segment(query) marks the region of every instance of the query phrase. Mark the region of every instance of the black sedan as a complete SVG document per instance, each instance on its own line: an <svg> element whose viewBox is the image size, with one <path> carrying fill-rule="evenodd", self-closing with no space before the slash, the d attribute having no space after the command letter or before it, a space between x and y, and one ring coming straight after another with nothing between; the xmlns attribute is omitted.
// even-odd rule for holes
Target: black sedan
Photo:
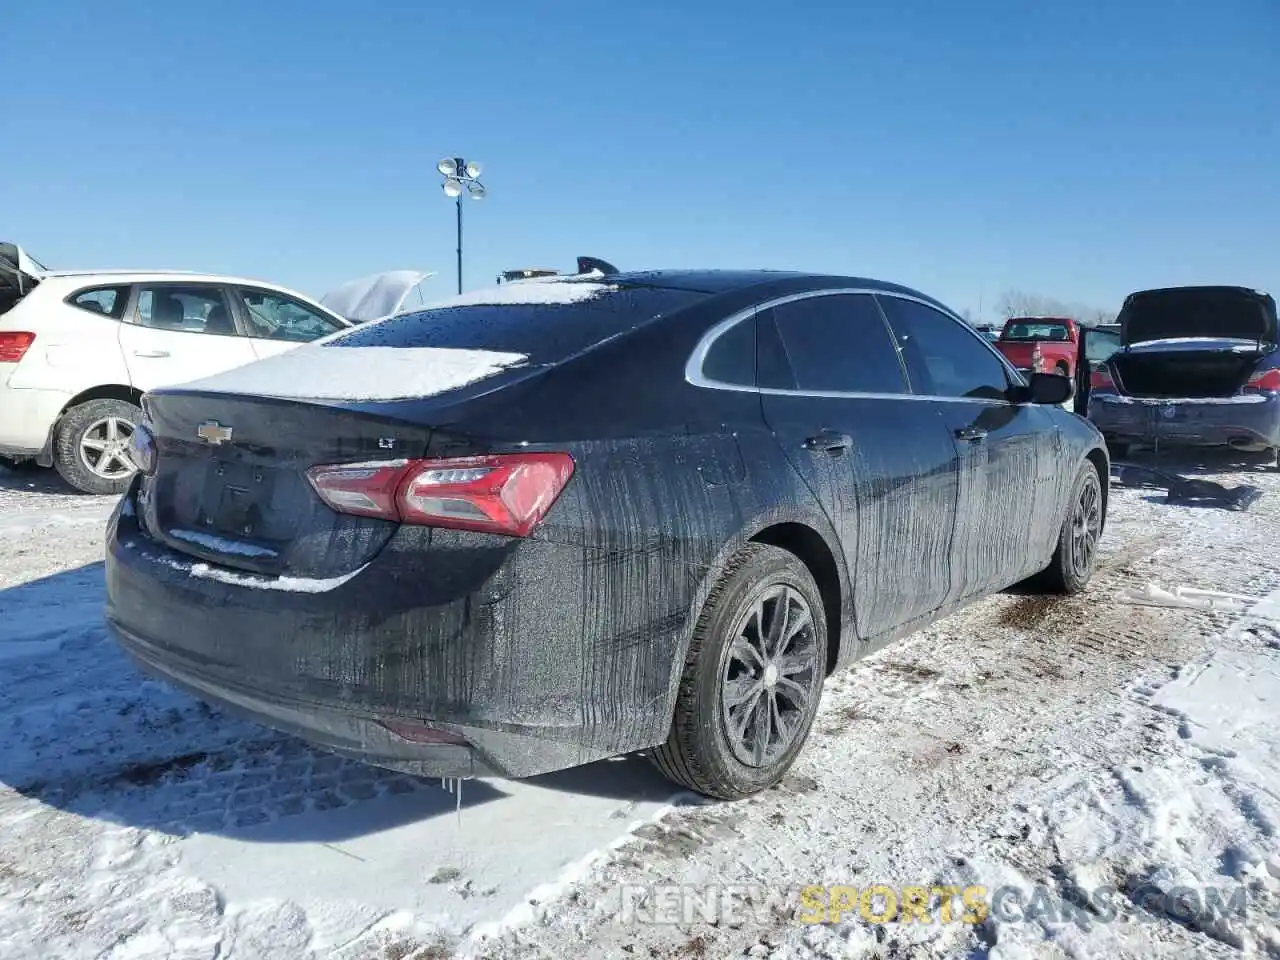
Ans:
<svg viewBox="0 0 1280 960"><path fill-rule="evenodd" d="M423 775L523 777L642 749L674 780L716 798L743 797L777 782L803 748L827 674L975 599L1031 578L1049 591L1078 592L1089 581L1105 516L1109 459L1099 432L1063 407L1070 384L1051 374L1022 379L987 342L936 300L902 287L864 279L774 272L651 272L526 280L376 323L198 383L148 394L133 453L140 472L110 522L107 560L108 624L142 668L189 691L345 755Z"/></svg>

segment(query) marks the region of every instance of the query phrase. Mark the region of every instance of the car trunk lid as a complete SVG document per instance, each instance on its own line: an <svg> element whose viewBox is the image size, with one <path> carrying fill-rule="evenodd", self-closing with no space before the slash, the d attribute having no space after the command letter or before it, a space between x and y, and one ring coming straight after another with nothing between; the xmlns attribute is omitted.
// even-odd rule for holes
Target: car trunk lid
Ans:
<svg viewBox="0 0 1280 960"><path fill-rule="evenodd" d="M1190 338L1216 338L1245 340L1260 344L1274 344L1277 340L1277 310L1275 301L1270 295L1242 287L1186 287L1144 291L1130 295L1125 301L1118 318L1123 347L1146 342Z"/></svg>
<svg viewBox="0 0 1280 960"><path fill-rule="evenodd" d="M39 284L45 273L44 268L27 254L22 248L12 243L0 242L0 315L4 314L14 306Z"/></svg>
<svg viewBox="0 0 1280 960"><path fill-rule="evenodd" d="M258 397L192 392L150 395L143 401L158 453L155 473L143 479L139 503L148 533L174 549L205 561L265 575L323 579L347 574L372 559L394 532L396 524L373 518L339 515L328 508L312 490L305 471L316 464L421 457L431 438L430 429L341 406Z"/></svg>

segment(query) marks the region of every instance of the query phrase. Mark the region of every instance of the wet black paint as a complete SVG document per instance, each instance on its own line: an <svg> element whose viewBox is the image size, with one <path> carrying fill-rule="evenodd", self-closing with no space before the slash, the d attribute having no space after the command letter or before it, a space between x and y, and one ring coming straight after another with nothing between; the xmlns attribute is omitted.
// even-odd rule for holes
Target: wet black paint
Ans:
<svg viewBox="0 0 1280 960"><path fill-rule="evenodd" d="M791 275L682 275L675 280L685 289L710 291L684 309L627 323L626 330L569 357L420 401L346 404L213 397L166 389L147 399L162 455L158 476L132 488L108 531L108 618L125 646L147 669L262 721L370 762L441 776L527 775L655 745L665 739L693 623L724 564L747 539L803 527L828 553L839 665L1048 564L1079 465L1102 441L1090 424L1058 408L877 398L815 398L696 387L684 380L685 362L704 333L729 315L779 295L814 289L875 285L868 281ZM567 450L576 459L575 475L534 536L525 540L335 516L307 488L303 471L312 464L517 450ZM169 534L207 519L218 468L272 471L272 501L252 542L270 543L278 555L268 560L195 548ZM378 718L420 719L462 733L474 747L423 747L401 742L376 725ZM806 435L835 426L853 441L843 457L801 448ZM207 417L235 425L236 441L220 449L196 443L193 428ZM956 428L978 421L994 441L977 451L954 442ZM342 578L314 593L273 578Z"/></svg>

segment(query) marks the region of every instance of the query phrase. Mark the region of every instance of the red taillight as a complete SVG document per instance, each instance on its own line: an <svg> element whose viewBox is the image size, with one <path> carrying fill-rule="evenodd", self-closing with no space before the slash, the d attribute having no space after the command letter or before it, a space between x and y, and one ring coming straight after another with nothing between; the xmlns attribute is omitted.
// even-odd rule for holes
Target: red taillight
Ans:
<svg viewBox="0 0 1280 960"><path fill-rule="evenodd" d="M396 495L406 472L413 461L392 461L313 467L308 472L308 478L319 496L336 512L395 520L399 519Z"/></svg>
<svg viewBox="0 0 1280 960"><path fill-rule="evenodd" d="M574 462L567 453L528 453L445 459L432 459L318 466L308 471L308 478L323 501L338 512L375 517L411 524L498 533L526 537L551 507L574 472Z"/></svg>
<svg viewBox="0 0 1280 960"><path fill-rule="evenodd" d="M1106 366L1101 366L1091 371L1090 376L1090 390L1115 390L1115 382Z"/></svg>
<svg viewBox="0 0 1280 960"><path fill-rule="evenodd" d="M0 332L0 363L17 363L21 361L30 346L34 342L35 334L31 332Z"/></svg>
<svg viewBox="0 0 1280 960"><path fill-rule="evenodd" d="M1280 369L1274 368L1254 373L1247 382L1246 386L1252 389L1270 391L1280 391Z"/></svg>

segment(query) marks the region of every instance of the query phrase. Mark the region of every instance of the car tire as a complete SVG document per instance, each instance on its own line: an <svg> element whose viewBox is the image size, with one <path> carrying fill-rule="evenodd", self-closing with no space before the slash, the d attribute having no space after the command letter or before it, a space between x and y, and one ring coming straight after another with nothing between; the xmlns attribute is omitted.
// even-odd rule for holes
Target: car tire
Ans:
<svg viewBox="0 0 1280 960"><path fill-rule="evenodd" d="M750 542L732 558L707 599L696 624L680 682L672 724L667 741L650 754L652 761L667 777L706 796L726 800L740 799L771 787L784 776L804 746L817 709L826 672L828 639L822 596L809 570L794 554L773 546ZM789 635L778 651L778 635L786 631Z"/></svg>
<svg viewBox="0 0 1280 960"><path fill-rule="evenodd" d="M1084 590L1092 576L1096 565L1098 541L1100 537L1103 518L1103 506L1101 480L1096 466L1089 460L1082 466L1075 480L1056 548L1050 565L1030 582L1038 592L1069 595L1078 593Z"/></svg>
<svg viewBox="0 0 1280 960"><path fill-rule="evenodd" d="M1055 373L1060 376L1067 377L1071 375L1069 367L1066 363L1059 362L1055 367Z"/></svg>
<svg viewBox="0 0 1280 960"><path fill-rule="evenodd" d="M142 411L136 404L116 399L95 399L71 408L62 418L57 428L54 446L55 467L66 482L82 492L98 495L117 495L124 492L132 478L134 471L121 463L125 445L135 425L141 421Z"/></svg>

